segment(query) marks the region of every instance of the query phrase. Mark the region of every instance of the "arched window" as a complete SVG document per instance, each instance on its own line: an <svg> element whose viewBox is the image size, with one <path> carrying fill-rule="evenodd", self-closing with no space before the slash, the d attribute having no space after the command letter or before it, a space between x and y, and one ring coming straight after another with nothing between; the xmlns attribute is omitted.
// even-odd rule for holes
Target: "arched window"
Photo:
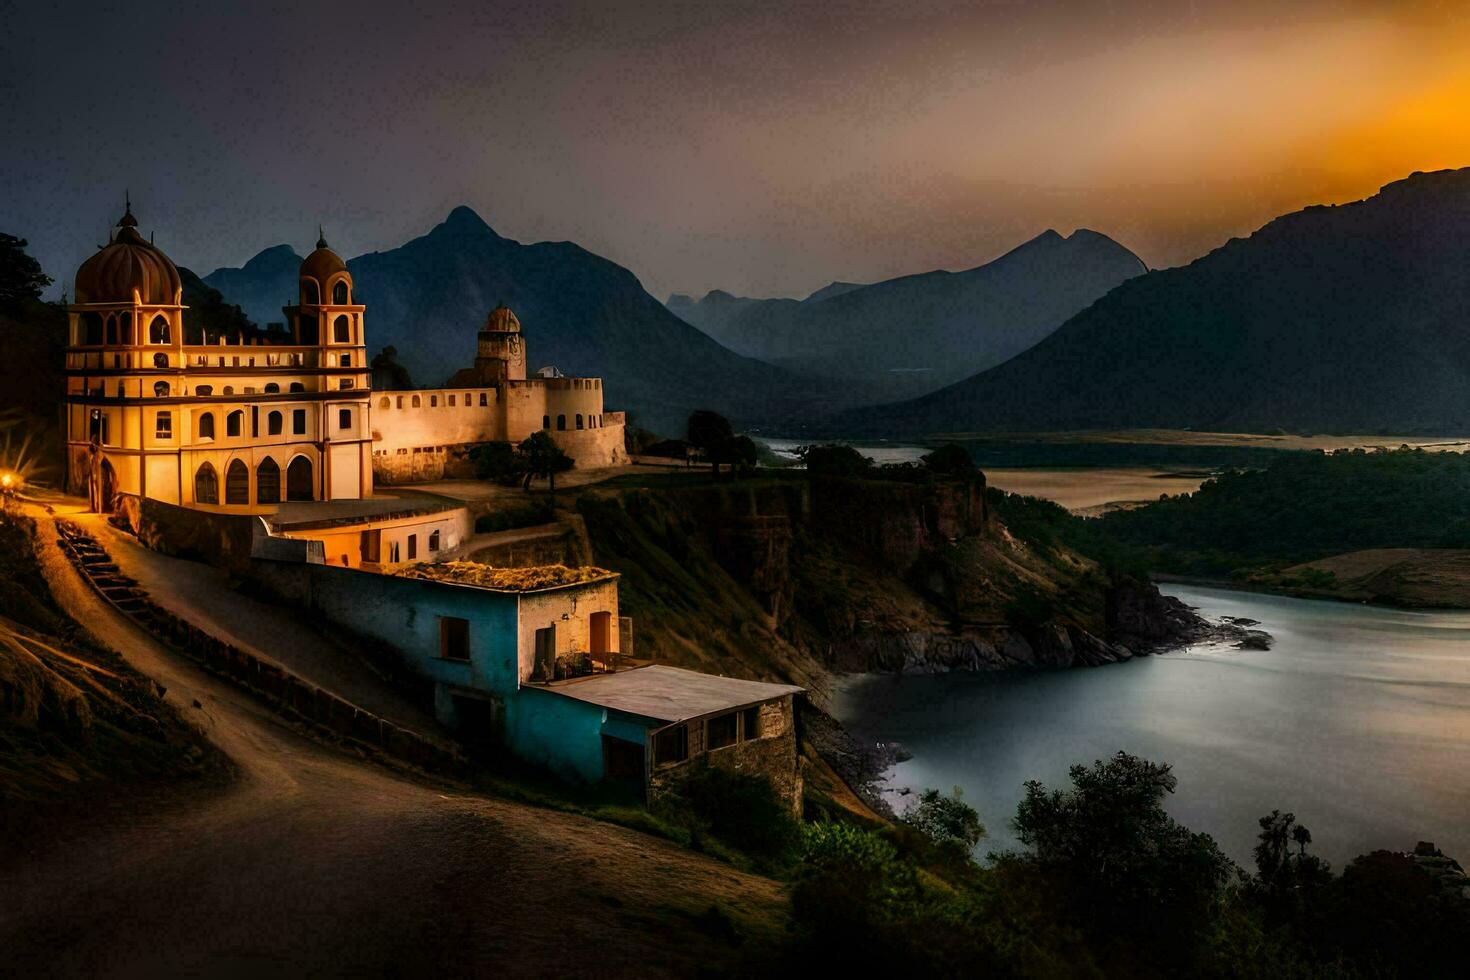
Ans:
<svg viewBox="0 0 1470 980"><path fill-rule="evenodd" d="M430 407L438 407L439 401L437 395L430 395Z"/></svg>
<svg viewBox="0 0 1470 980"><path fill-rule="evenodd" d="M465 392L464 397L464 404L466 408L472 407L472 396L470 392Z"/></svg>
<svg viewBox="0 0 1470 980"><path fill-rule="evenodd" d="M487 394L483 392L479 394L479 407L487 407L488 403L487 398Z"/></svg>
<svg viewBox="0 0 1470 980"><path fill-rule="evenodd" d="M283 416L281 412L277 411L271 411L268 416L268 423L267 427L268 435L278 435L282 434L283 428Z"/></svg>
<svg viewBox="0 0 1470 980"><path fill-rule="evenodd" d="M278 383L273 382L265 383L264 390L265 393L279 393L280 389Z"/></svg>
<svg viewBox="0 0 1470 980"><path fill-rule="evenodd" d="M421 407L421 399L419 395L416 394L411 397L411 407L416 408Z"/></svg>
<svg viewBox="0 0 1470 980"><path fill-rule="evenodd" d="M196 471L195 484L195 502L203 504L218 504L218 478L215 470L210 463L206 462Z"/></svg>
<svg viewBox="0 0 1470 980"><path fill-rule="evenodd" d="M116 345L118 342L118 337L117 320L115 316L109 316L106 321L105 328L105 342L109 345Z"/></svg>
<svg viewBox="0 0 1470 980"><path fill-rule="evenodd" d="M227 470L225 493L225 503L230 505L249 504L249 471L245 463L237 458L230 463Z"/></svg>
<svg viewBox="0 0 1470 980"><path fill-rule="evenodd" d="M211 385L196 385L195 390L195 394L198 396L210 396L214 393Z"/></svg>
<svg viewBox="0 0 1470 980"><path fill-rule="evenodd" d="M234 390L233 386L226 385L223 389L223 395L234 395Z"/></svg>
<svg viewBox="0 0 1470 980"><path fill-rule="evenodd" d="M379 406L381 410L388 410L391 406L391 401L389 397L385 396L380 399Z"/></svg>
<svg viewBox="0 0 1470 980"><path fill-rule="evenodd" d="M333 321L333 341L336 343L349 343L351 340L351 328L349 318L345 315L340 315Z"/></svg>
<svg viewBox="0 0 1470 980"><path fill-rule="evenodd" d="M557 430L562 431L566 429L566 416L560 413L557 417Z"/></svg>
<svg viewBox="0 0 1470 980"><path fill-rule="evenodd" d="M333 287L333 303L336 305L347 305L349 302L349 291L345 280L338 280Z"/></svg>
<svg viewBox="0 0 1470 980"><path fill-rule="evenodd" d="M548 430L551 428L551 420L549 415L543 415L543 429Z"/></svg>
<svg viewBox="0 0 1470 980"><path fill-rule="evenodd" d="M304 392L304 385L300 382L289 382L289 392Z"/></svg>
<svg viewBox="0 0 1470 980"><path fill-rule="evenodd" d="M122 345L130 345L133 343L132 316L131 312L124 312L119 315L118 321L119 325L119 340Z"/></svg>
<svg viewBox="0 0 1470 980"><path fill-rule="evenodd" d="M154 391L155 397L167 397L170 392L170 387L167 381L157 381L154 386Z"/></svg>
<svg viewBox="0 0 1470 980"><path fill-rule="evenodd" d="M256 475L256 491L257 503L264 504L278 503L280 499L280 468L273 458L267 457L257 466Z"/></svg>
<svg viewBox="0 0 1470 980"><path fill-rule="evenodd" d="M447 400L448 407L455 407L457 403L457 395L452 393L447 396L448 402Z"/></svg>
<svg viewBox="0 0 1470 980"><path fill-rule="evenodd" d="M237 437L241 435L243 412L236 410L228 414L226 420L226 437Z"/></svg>
<svg viewBox="0 0 1470 980"><path fill-rule="evenodd" d="M401 410L403 407L403 400L404 400L402 395L397 395L399 396L395 396L396 408Z"/></svg>
<svg viewBox="0 0 1470 980"><path fill-rule="evenodd" d="M439 530L436 529L430 533L428 547L430 552L436 552L440 550L440 543L441 539Z"/></svg>
<svg viewBox="0 0 1470 980"><path fill-rule="evenodd" d="M312 462L304 456L298 456L290 462L287 471L287 501L310 500L314 499Z"/></svg>
<svg viewBox="0 0 1470 980"><path fill-rule="evenodd" d="M301 281L301 301L303 305L318 305L320 296L318 285L314 279L304 277Z"/></svg>
<svg viewBox="0 0 1470 980"><path fill-rule="evenodd" d="M101 345L104 340L104 327L102 318L98 313L88 312L81 315L82 328L82 343L86 345Z"/></svg>
<svg viewBox="0 0 1470 980"><path fill-rule="evenodd" d="M156 352L153 357L153 363L155 368L164 369L169 366L168 356L162 352Z"/></svg>
<svg viewBox="0 0 1470 980"><path fill-rule="evenodd" d="M213 412L206 412L199 416L197 421L198 429L197 440L212 440L215 436L215 417Z"/></svg>
<svg viewBox="0 0 1470 980"><path fill-rule="evenodd" d="M160 313L151 320L149 327L149 344L171 344L170 329L167 318Z"/></svg>
<svg viewBox="0 0 1470 980"><path fill-rule="evenodd" d="M575 414L575 428L579 430L584 429L584 424L583 415L580 413Z"/></svg>

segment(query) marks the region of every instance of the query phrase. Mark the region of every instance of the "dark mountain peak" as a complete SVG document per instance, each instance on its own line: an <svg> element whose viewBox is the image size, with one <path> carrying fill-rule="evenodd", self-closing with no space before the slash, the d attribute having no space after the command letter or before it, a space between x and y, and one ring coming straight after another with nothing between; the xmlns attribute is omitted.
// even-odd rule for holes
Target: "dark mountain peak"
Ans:
<svg viewBox="0 0 1470 980"><path fill-rule="evenodd" d="M255 273L263 273L289 267L294 270L300 265L302 258L291 245L282 243L262 250L246 262L241 269Z"/></svg>
<svg viewBox="0 0 1470 980"><path fill-rule="evenodd" d="M458 236L486 236L499 239L499 237L489 225L471 208L465 205L459 205L452 209L444 221L433 229L430 234L448 234Z"/></svg>
<svg viewBox="0 0 1470 980"><path fill-rule="evenodd" d="M862 288L868 284L842 281L834 281L815 291L805 298L802 302L809 303L818 302L828 299Z"/></svg>

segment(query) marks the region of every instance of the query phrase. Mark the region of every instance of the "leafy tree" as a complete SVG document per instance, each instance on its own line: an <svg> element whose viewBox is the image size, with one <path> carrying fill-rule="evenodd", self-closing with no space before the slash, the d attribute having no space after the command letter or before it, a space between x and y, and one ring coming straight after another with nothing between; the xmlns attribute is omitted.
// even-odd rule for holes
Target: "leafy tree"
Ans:
<svg viewBox="0 0 1470 980"><path fill-rule="evenodd" d="M1190 958L1234 868L1208 835L1192 832L1166 815L1162 801L1178 784L1167 764L1157 764L1120 751L1108 761L1070 767L1071 789L1050 791L1037 781L1028 782L1013 824L1020 841L1030 850L1024 859L1052 881L1076 920L1111 936L1148 934L1157 944L1161 959L1177 964Z"/></svg>
<svg viewBox="0 0 1470 980"><path fill-rule="evenodd" d="M527 466L525 459L515 446L505 442L493 442L476 446L470 453L470 458L474 465L476 477L505 485L514 485L525 478Z"/></svg>
<svg viewBox="0 0 1470 980"><path fill-rule="evenodd" d="M872 461L851 445L839 444L821 444L798 447L797 454L803 461L809 473L816 476L859 477L868 475L873 469Z"/></svg>
<svg viewBox="0 0 1470 980"><path fill-rule="evenodd" d="M407 390L413 387L409 373L405 367L397 361L397 351L395 346L388 345L372 358L370 365L373 388L381 390Z"/></svg>
<svg viewBox="0 0 1470 980"><path fill-rule="evenodd" d="M0 309L15 310L27 303L39 300L42 291L52 283L52 279L43 272L37 260L25 251L28 240L0 232Z"/></svg>
<svg viewBox="0 0 1470 980"><path fill-rule="evenodd" d="M539 429L521 442L517 447L525 466L525 487L529 489L531 478L544 477L549 480L549 492L554 496L556 474L573 468L576 462L565 453L548 432Z"/></svg>
<svg viewBox="0 0 1470 980"><path fill-rule="evenodd" d="M976 810L963 801L961 788L956 785L951 796L944 796L936 789L926 789L920 795L917 802L909 805L901 817L903 821L921 832L936 844L957 850L968 856L969 852L986 833Z"/></svg>
<svg viewBox="0 0 1470 980"><path fill-rule="evenodd" d="M745 435L737 435L724 442L716 451L720 461L731 466L732 474L747 474L755 468L759 457L758 449L754 441Z"/></svg>
<svg viewBox="0 0 1470 980"><path fill-rule="evenodd" d="M1305 916L1316 911L1318 893L1331 879L1330 867L1324 861L1305 852L1312 839L1309 830L1296 822L1294 813L1273 810L1270 814L1259 818L1260 831L1254 851L1257 872L1255 884L1258 898L1265 909L1268 925L1301 924Z"/></svg>
<svg viewBox="0 0 1470 980"><path fill-rule="evenodd" d="M728 420L717 413L709 410L696 410L689 417L687 425L687 441L699 450L711 462L714 474L719 475L722 451L735 436Z"/></svg>

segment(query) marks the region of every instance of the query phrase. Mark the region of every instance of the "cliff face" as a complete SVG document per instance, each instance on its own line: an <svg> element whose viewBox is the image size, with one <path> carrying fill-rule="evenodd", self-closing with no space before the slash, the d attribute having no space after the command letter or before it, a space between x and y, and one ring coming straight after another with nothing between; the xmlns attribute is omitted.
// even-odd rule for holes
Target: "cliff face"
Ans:
<svg viewBox="0 0 1470 980"><path fill-rule="evenodd" d="M578 501L598 563L622 573L621 605L635 620L638 655L729 674L792 681L812 688L821 703L832 672L983 670L1094 665L1122 660L1178 639L1199 621L1146 584L1110 580L1090 561L1074 553L1038 548L1013 536L986 508L982 481L923 484L869 480L765 480L664 489L588 489Z"/></svg>

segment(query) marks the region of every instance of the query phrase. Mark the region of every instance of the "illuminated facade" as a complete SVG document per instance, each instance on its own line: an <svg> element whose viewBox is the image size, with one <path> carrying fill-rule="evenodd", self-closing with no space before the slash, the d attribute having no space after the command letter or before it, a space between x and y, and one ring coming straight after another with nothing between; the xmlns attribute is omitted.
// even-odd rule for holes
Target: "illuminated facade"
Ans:
<svg viewBox="0 0 1470 980"><path fill-rule="evenodd" d="M284 500L356 499L372 495L370 381L363 339L363 306L353 303L353 283L343 261L322 239L301 266L298 304L286 309L289 331L266 342L257 337L208 338L186 331L179 271L163 252L141 236L129 206L110 241L78 269L70 307L64 408L67 443L66 490L87 496L98 511L112 511L120 493L198 508L231 512L269 512Z"/></svg>

